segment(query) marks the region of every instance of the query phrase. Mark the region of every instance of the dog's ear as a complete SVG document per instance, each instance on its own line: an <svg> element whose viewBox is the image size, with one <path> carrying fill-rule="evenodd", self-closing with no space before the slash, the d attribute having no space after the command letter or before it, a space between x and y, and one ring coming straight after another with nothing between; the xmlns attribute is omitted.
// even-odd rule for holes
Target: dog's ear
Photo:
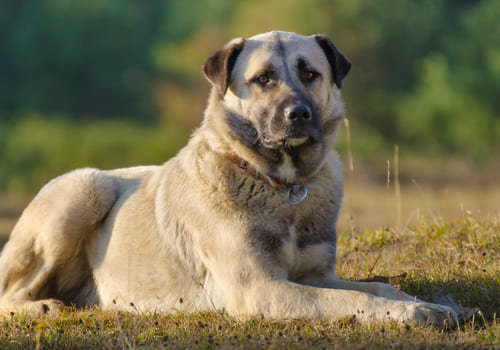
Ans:
<svg viewBox="0 0 500 350"><path fill-rule="evenodd" d="M331 67L332 75L332 79L339 88L341 88L341 83L350 70L352 64L337 50L335 46L329 38L323 34L319 34L314 36L318 44L323 50L326 56Z"/></svg>
<svg viewBox="0 0 500 350"><path fill-rule="evenodd" d="M222 96L224 96L228 88L231 78L231 73L237 58L243 48L245 40L244 38L239 38L231 40L223 49L218 51L208 59L202 66L202 70L205 76L212 84L218 88Z"/></svg>

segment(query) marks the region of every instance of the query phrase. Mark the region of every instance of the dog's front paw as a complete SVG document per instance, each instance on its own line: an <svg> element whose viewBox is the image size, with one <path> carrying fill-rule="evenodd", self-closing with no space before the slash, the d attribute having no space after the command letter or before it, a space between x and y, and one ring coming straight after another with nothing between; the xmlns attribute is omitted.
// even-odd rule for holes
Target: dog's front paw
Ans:
<svg viewBox="0 0 500 350"><path fill-rule="evenodd" d="M453 309L447 306L422 302L402 302L395 312L397 314L393 315L398 322L413 322L421 324L429 324L441 327L455 327L458 323L458 315Z"/></svg>
<svg viewBox="0 0 500 350"><path fill-rule="evenodd" d="M39 317L43 315L47 315L53 317L58 316L60 312L64 306L64 303L58 300L52 299L43 299L45 300L40 300L27 304L26 309L30 315L33 315Z"/></svg>
<svg viewBox="0 0 500 350"><path fill-rule="evenodd" d="M14 314L26 314L32 317L37 318L46 315L53 317L58 316L64 305L61 301L53 299L42 299L44 300L28 301L19 301L8 303L4 306L0 306L0 316L10 316Z"/></svg>

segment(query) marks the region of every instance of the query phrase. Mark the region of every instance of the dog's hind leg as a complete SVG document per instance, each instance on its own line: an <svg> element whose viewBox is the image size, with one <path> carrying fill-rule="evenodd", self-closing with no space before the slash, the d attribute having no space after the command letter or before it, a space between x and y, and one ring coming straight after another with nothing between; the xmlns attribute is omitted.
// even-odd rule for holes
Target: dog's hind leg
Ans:
<svg viewBox="0 0 500 350"><path fill-rule="evenodd" d="M33 314L51 312L63 303L81 305L92 303L93 283L92 276L83 247L86 237L106 215L116 200L117 192L113 179L97 169L84 168L68 173L49 182L32 201L22 214L0 256L0 313L23 311Z"/></svg>

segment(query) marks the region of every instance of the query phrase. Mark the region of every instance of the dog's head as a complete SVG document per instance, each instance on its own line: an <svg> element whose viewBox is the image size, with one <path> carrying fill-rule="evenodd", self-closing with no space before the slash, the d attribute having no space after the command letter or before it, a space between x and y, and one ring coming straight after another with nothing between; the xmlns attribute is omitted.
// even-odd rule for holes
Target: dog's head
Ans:
<svg viewBox="0 0 500 350"><path fill-rule="evenodd" d="M303 36L293 33L272 31L246 39L242 38L234 39L207 60L202 68L206 77L213 85L212 100L222 112L215 114L224 116L223 122L229 128L223 132L233 137L232 141L244 146L243 157L254 163L263 172L286 181L294 181L298 178L312 175L321 164L328 149L332 147L344 110L339 91L342 81L352 66L325 35ZM250 156L246 150L250 150L255 157Z"/></svg>

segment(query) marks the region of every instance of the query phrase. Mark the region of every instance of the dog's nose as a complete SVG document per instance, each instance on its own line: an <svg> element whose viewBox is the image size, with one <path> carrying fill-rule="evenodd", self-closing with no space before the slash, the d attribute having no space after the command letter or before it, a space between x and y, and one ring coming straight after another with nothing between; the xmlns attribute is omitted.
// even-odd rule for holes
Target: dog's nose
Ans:
<svg viewBox="0 0 500 350"><path fill-rule="evenodd" d="M291 122L307 121L311 120L312 116L312 113L310 107L305 104L300 104L292 106L286 108L285 111L285 117Z"/></svg>

